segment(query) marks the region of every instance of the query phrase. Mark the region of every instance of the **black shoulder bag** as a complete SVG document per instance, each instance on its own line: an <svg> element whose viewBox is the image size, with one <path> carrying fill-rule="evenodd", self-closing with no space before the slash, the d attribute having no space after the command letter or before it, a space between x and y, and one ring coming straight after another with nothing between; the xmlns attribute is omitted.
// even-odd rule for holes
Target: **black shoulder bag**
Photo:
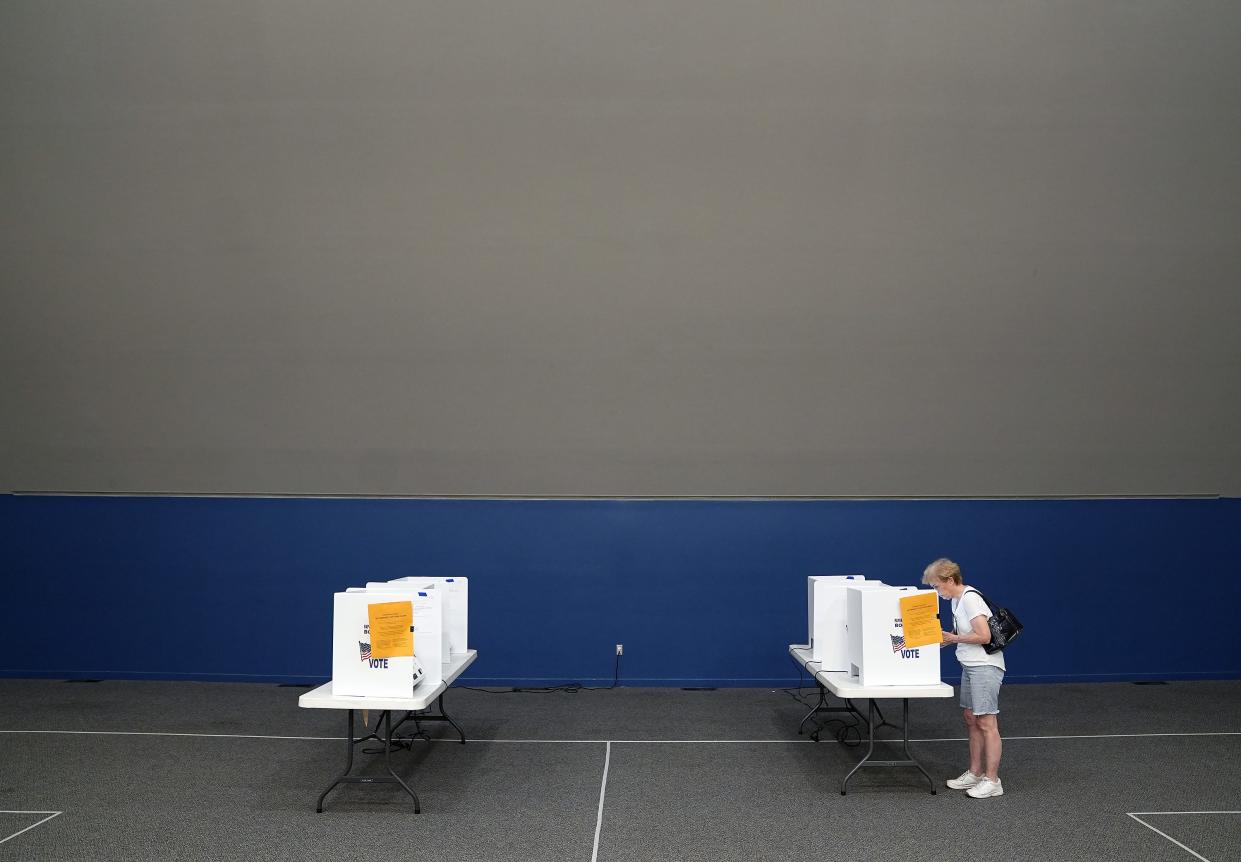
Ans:
<svg viewBox="0 0 1241 862"><path fill-rule="evenodd" d="M1020 633L1025 628L1015 614L1008 608L997 607L980 591L974 588L969 588L965 592L975 592L981 597L991 611L987 621L991 634L990 642L982 645L986 653L993 654L1006 648Z"/></svg>

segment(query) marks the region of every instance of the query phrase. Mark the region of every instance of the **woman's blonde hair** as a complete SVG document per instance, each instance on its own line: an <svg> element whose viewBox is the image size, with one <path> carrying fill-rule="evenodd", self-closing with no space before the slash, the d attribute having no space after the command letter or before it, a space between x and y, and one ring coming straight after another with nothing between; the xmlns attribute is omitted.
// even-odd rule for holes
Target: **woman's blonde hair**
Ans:
<svg viewBox="0 0 1241 862"><path fill-rule="evenodd" d="M938 583L950 580L959 585L963 583L960 566L948 558L940 558L926 567L922 580L925 584L934 586Z"/></svg>

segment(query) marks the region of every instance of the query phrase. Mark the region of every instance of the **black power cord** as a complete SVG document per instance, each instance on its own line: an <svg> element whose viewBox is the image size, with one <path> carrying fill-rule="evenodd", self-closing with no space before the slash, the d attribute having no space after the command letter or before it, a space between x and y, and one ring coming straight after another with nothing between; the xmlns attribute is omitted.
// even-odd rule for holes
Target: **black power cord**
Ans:
<svg viewBox="0 0 1241 862"><path fill-rule="evenodd" d="M575 694L581 691L611 690L618 687L621 657L618 653L615 660L614 677L610 685L604 686L586 686L579 682L571 682L558 685L542 687L515 687L497 690L464 686L457 686L461 689L491 694L511 694L515 693L538 694L560 692Z"/></svg>
<svg viewBox="0 0 1241 862"><path fill-rule="evenodd" d="M819 741L825 729L838 742L848 747L859 747L862 740L858 720L847 721L840 719L833 718L821 721L809 736L815 742ZM832 729L831 725L840 725L840 728Z"/></svg>
<svg viewBox="0 0 1241 862"><path fill-rule="evenodd" d="M830 718L817 723L815 730L808 737L817 743L825 730L840 743L850 747L857 747L861 745L860 724L857 719L849 720ZM799 670L798 687L795 689L790 688L778 689L806 707L818 706L809 702L802 694L806 668L811 664L822 664L812 660L803 665L790 654L789 658ZM832 725L841 725L833 729Z"/></svg>
<svg viewBox="0 0 1241 862"><path fill-rule="evenodd" d="M812 706L801 694L804 689L805 671L805 667L800 663L790 654L789 659L798 669L799 675L797 689L790 688L778 689L780 691L787 694L798 702L806 706ZM808 661L807 664L820 664L822 662Z"/></svg>

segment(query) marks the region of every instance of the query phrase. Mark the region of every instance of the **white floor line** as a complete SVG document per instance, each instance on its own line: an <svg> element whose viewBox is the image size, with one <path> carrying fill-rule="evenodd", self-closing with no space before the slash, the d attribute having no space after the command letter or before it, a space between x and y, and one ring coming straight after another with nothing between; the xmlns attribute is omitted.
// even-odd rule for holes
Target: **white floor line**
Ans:
<svg viewBox="0 0 1241 862"><path fill-rule="evenodd" d="M1173 838L1140 818L1133 813L1127 813L1131 818L1151 830L1180 847L1195 857L1203 862L1212 862L1210 860L1190 848L1181 842Z"/></svg>
<svg viewBox="0 0 1241 862"><path fill-rule="evenodd" d="M174 732L111 731L63 730L0 730L0 734L34 734L79 735L134 736L194 737L199 738L255 739L276 740L323 740L340 741L340 735L328 737L259 735L245 734L221 734Z"/></svg>
<svg viewBox="0 0 1241 862"><path fill-rule="evenodd" d="M1148 816L1155 815L1241 815L1241 811L1144 811L1142 812L1129 812L1130 816L1137 815L1144 815Z"/></svg>
<svg viewBox="0 0 1241 862"><path fill-rule="evenodd" d="M1003 741L1036 740L1135 738L1193 737L1241 736L1241 732L1159 732L1153 733L1095 734L1073 735L1017 736L1002 735ZM911 739L910 742L956 742L967 741L968 738L928 738L924 739Z"/></svg>
<svg viewBox="0 0 1241 862"><path fill-rule="evenodd" d="M597 862L598 853L605 798L607 780L610 763L610 755L611 741L608 740L605 755L605 762L601 785L597 819L596 827L594 837L594 843L591 862Z"/></svg>
<svg viewBox="0 0 1241 862"><path fill-rule="evenodd" d="M341 736L295 736L248 734L222 734L179 732L133 731L48 730L42 729L0 729L0 734L57 735L147 736L269 740L340 741ZM598 739L538 739L534 738L498 739L475 739L468 741L486 743L587 744L595 745L608 740ZM458 738L434 738L428 742L460 744ZM700 742L709 740L652 740L652 742ZM735 740L735 742L785 742L782 740ZM628 740L628 742L645 742L648 740ZM734 740L716 740L724 742L734 742Z"/></svg>
<svg viewBox="0 0 1241 862"><path fill-rule="evenodd" d="M62 811L15 811L3 810L0 814L47 814L48 816L29 826L0 840L0 845L46 822L63 813Z"/></svg>
<svg viewBox="0 0 1241 862"><path fill-rule="evenodd" d="M339 741L341 736L299 736L140 731L47 730L43 729L0 729L0 734L139 736L274 740ZM472 742L506 744L597 744L601 742L628 744L808 744L814 742L808 738L790 739L625 739L621 740L575 739L500 738L496 739L471 739ZM1218 737L1241 736L1239 732L1183 732L1026 736L1003 736L1004 741L1192 737ZM967 742L968 737L950 737L946 738L918 738L909 740L916 743ZM427 741L441 743L460 743L457 738L435 738ZM900 742L900 738L884 737L875 741Z"/></svg>

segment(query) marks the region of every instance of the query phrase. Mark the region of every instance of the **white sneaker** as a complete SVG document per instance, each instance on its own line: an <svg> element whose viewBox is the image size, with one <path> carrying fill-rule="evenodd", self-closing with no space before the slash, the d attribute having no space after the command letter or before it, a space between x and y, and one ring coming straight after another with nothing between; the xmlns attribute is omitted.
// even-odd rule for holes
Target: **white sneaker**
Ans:
<svg viewBox="0 0 1241 862"><path fill-rule="evenodd" d="M960 776L946 781L946 786L951 789L960 790L968 789L978 784L984 778L967 771Z"/></svg>
<svg viewBox="0 0 1241 862"><path fill-rule="evenodd" d="M984 777L977 784L966 791L969 796L973 798L988 798L1003 795L1004 791L1001 781L998 778L993 781Z"/></svg>

